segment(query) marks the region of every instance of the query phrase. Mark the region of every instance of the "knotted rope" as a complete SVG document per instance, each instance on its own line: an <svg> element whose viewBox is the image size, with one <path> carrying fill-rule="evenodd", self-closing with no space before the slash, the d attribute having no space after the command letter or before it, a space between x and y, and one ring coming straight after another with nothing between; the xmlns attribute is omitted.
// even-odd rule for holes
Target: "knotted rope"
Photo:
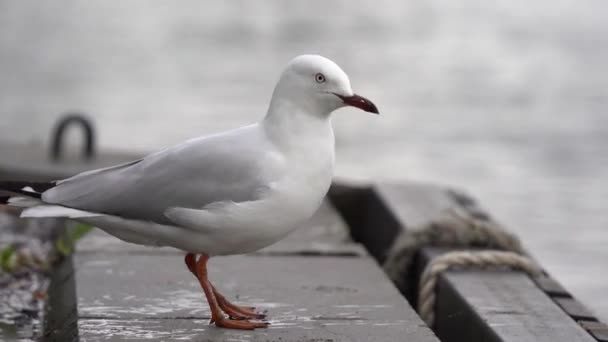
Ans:
<svg viewBox="0 0 608 342"><path fill-rule="evenodd" d="M525 256L519 240L513 235L503 230L495 222L477 219L467 214L451 209L445 217L419 228L402 233L395 242L383 266L389 276L403 293L412 297L412 290L407 281L415 255L421 248L429 246L442 247L485 247L493 250L467 251L457 251L449 252L435 258L427 265L422 273L418 287L417 304L419 315L431 327L434 323L435 289L439 275L446 270L456 267L507 267L520 270L534 276L542 271L529 257Z"/></svg>

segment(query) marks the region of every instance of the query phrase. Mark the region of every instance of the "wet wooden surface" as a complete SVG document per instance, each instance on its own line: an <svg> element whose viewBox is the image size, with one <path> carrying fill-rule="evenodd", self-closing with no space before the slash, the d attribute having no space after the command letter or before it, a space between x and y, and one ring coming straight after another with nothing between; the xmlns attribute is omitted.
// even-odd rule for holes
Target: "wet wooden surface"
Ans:
<svg viewBox="0 0 608 342"><path fill-rule="evenodd" d="M363 242L367 250L381 263L385 260L388 250L403 229L416 229L421 225L427 223L443 214L446 210L455 206L461 207L465 206L476 212L480 210L472 205L472 200L465 195L454 191L447 191L445 187L423 183L377 184L372 187L364 186L353 187L342 183L333 183L329 196L348 224L354 239Z"/></svg>
<svg viewBox="0 0 608 342"><path fill-rule="evenodd" d="M54 241L64 230L66 220L58 219L47 219L43 220L29 219L18 219L16 211L0 206L0 341L23 341L34 340L42 335L44 327L43 321L47 298L46 294L49 287L51 275L46 271L55 265L58 256L54 250Z"/></svg>
<svg viewBox="0 0 608 342"><path fill-rule="evenodd" d="M210 314L198 282L183 266L181 256L164 255L160 256L140 255L101 260L96 255L90 255L76 257L79 315L79 333L83 341L114 340L149 337L153 340L182 339L227 341L234 338L255 341L279 340L290 341L308 341L317 339L329 341L395 341L403 338L414 341L434 341L429 331L389 282L380 280L385 277L370 258L305 257L295 256L250 257L240 256L219 258L210 262L210 277L221 292L243 304L251 304L267 312L271 325L268 329L245 332L220 329L208 324Z"/></svg>
<svg viewBox="0 0 608 342"><path fill-rule="evenodd" d="M535 342L591 342L595 340L586 331L525 274L517 271L499 270L450 270L440 275L436 291L435 320L434 330L442 341ZM419 259L422 266L438 253L432 249L424 249Z"/></svg>
<svg viewBox="0 0 608 342"><path fill-rule="evenodd" d="M183 253L172 249L146 248L122 242L101 233L96 233L83 239L74 260L78 311L78 332L82 341L166 340L221 341L408 341L434 342L438 341L380 269L374 260L365 253L361 246L349 240L345 225L327 201L311 221L282 242L252 255L213 258L209 264L210 278L225 295L238 303L251 304L267 312L271 324L270 328L253 331L239 331L220 329L208 324L210 316L207 304L197 281L187 270L183 262Z"/></svg>
<svg viewBox="0 0 608 342"><path fill-rule="evenodd" d="M592 321L596 319L584 306L577 301L558 283L549 276L541 278L538 285L527 276L518 272L498 272L479 270L457 272L448 272L441 275L438 288L435 309L436 324L434 328L441 341L547 341L556 342L591 341L595 340L589 332L599 336L603 329L594 325L586 331L581 327L581 319ZM355 190L333 186L330 195L349 223L354 237L365 244L372 255L382 263L398 235L407 230L416 229L445 215L445 211L450 208L482 218L488 218L487 214L466 194L433 185L415 184L387 184ZM409 270L410 278L404 280L416 288L419 275L428 261L440 251L425 247L416 259L415 270ZM410 302L416 302L415 294Z"/></svg>
<svg viewBox="0 0 608 342"><path fill-rule="evenodd" d="M54 268L51 274L51 281L48 291L48 295L45 307L43 339L43 341L78 341L77 317L76 288L72 258L68 256L63 258L59 264Z"/></svg>
<svg viewBox="0 0 608 342"><path fill-rule="evenodd" d="M592 337L535 285L527 275L517 272L487 271L468 271L458 272L450 271L441 276L439 281L436 314L436 332L443 341L477 341L554 342L595 341Z"/></svg>

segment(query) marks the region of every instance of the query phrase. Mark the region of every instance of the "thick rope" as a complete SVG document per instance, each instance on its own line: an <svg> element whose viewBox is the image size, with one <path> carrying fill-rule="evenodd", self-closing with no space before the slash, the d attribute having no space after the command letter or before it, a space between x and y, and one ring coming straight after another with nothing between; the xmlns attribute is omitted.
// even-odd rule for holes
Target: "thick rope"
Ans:
<svg viewBox="0 0 608 342"><path fill-rule="evenodd" d="M530 258L514 252L494 250L487 250L483 251L455 251L446 253L435 258L428 264L423 272L419 282L418 309L418 313L428 326L432 327L434 323L434 311L436 296L435 290L438 278L441 273L455 267L477 267L481 268L494 267L506 267L523 271L532 276L538 275L541 271L539 267Z"/></svg>
<svg viewBox="0 0 608 342"><path fill-rule="evenodd" d="M400 290L404 294L410 298L414 297L415 293L407 279L413 278L409 276L413 269L414 257L418 251L427 246L442 247L460 247L465 248L476 247L512 251L522 254L523 250L519 241L516 236L503 230L496 222L476 219L465 213L461 213L454 208L447 211L444 216L421 227L413 227L401 233L394 242L382 266L387 274Z"/></svg>
<svg viewBox="0 0 608 342"><path fill-rule="evenodd" d="M443 272L455 267L506 267L523 271L531 275L537 275L541 270L530 258L526 257L519 241L516 236L504 230L494 221L478 219L453 208L448 211L447 215L426 225L403 232L396 240L391 249L383 266L385 271L401 291L410 298L416 298L418 311L423 320L432 327L434 320L435 292L438 276ZM449 252L435 258L428 264L423 272L418 285L418 293L414 294L408 281L416 253L424 247L428 246L441 247L459 247L464 248L479 247L489 249L480 251L459 251Z"/></svg>

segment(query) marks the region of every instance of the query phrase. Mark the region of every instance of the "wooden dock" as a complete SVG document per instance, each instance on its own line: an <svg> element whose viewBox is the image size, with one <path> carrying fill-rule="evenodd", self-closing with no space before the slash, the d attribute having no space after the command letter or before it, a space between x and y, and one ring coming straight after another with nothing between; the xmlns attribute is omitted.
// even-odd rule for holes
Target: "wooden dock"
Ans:
<svg viewBox="0 0 608 342"><path fill-rule="evenodd" d="M269 328L246 332L220 329L207 323L210 317L206 302L197 282L183 265L183 252L168 248L148 248L123 242L98 230L88 235L78 244L76 253L61 260L50 274L51 280L44 308L46 313L39 340L58 341L190 340L195 341L447 341L549 341L553 342L608 341L608 327L591 314L548 274L532 278L521 272L503 268L486 270L472 269L449 270L441 274L436 288L435 321L431 329L415 312L417 292L415 285L401 294L382 269L395 242L401 234L436 220L447 209L457 209L474 217L492 220L471 198L458 191L425 184L382 184L354 186L338 181L332 187L327 199L315 217L282 242L250 255L213 258L210 263L210 277L225 294L240 303L252 304L266 311L272 324ZM83 163L70 163L65 168L58 164L50 168L46 166L21 170L0 165L0 176L19 174L39 180L64 177L91 165ZM416 284L426 264L447 250L426 245L418 251L404 278L397 283ZM96 160L95 166L111 164L126 157L104 156Z"/></svg>
<svg viewBox="0 0 608 342"><path fill-rule="evenodd" d="M448 270L440 275L436 290L435 319L433 330L441 341L511 341L515 342L530 341L608 341L608 326L601 322L547 273L532 279L524 273L507 269L473 269ZM330 196L348 223L354 237L365 244L367 248L380 262L384 262L393 244L401 233L414 229L439 218L449 209L456 209L467 213L472 216L491 221L491 217L471 198L462 192L431 185L417 184L383 184L355 188L337 185L330 191ZM405 283L416 284L425 266L435 257L446 251L428 246L418 252ZM405 294L411 302L415 303L418 292Z"/></svg>
<svg viewBox="0 0 608 342"><path fill-rule="evenodd" d="M311 221L280 243L250 255L217 258L210 261L210 279L226 294L240 302L251 304L267 312L271 323L270 328L253 331L237 331L220 329L208 324L210 314L199 284L183 264L183 252L167 248L147 248L122 242L100 231L91 234L82 240L74 257L74 273L76 298L73 302L77 307L77 323L67 323L72 329L59 329L63 335L54 337L63 340L79 336L82 341L119 341L133 339L143 339L157 341L173 340L246 341L438 341L435 337L362 247L350 240L347 227L328 201L323 206Z"/></svg>

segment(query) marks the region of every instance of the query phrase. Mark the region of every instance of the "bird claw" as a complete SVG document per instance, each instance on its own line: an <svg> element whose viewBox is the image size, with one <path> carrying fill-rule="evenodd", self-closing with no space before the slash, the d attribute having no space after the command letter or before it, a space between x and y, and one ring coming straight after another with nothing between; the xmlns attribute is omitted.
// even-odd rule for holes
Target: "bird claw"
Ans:
<svg viewBox="0 0 608 342"><path fill-rule="evenodd" d="M256 317L256 319L264 319L266 318L266 314L260 313L258 313Z"/></svg>
<svg viewBox="0 0 608 342"><path fill-rule="evenodd" d="M242 315L238 314L229 314L229 318L233 320L240 320L253 319L262 320L266 318L266 316L265 314L257 313L255 315L247 316Z"/></svg>
<svg viewBox="0 0 608 342"><path fill-rule="evenodd" d="M233 320L259 319L263 319L267 316L263 313L255 312L255 307L243 306L239 306L231 303L224 297L220 295L217 295L218 305L224 313L225 313Z"/></svg>
<svg viewBox="0 0 608 342"><path fill-rule="evenodd" d="M257 328L266 328L271 324L265 321L261 322L257 322L246 320L232 320L225 318L223 318L215 321L215 325L218 327L224 328L244 330L253 330Z"/></svg>

